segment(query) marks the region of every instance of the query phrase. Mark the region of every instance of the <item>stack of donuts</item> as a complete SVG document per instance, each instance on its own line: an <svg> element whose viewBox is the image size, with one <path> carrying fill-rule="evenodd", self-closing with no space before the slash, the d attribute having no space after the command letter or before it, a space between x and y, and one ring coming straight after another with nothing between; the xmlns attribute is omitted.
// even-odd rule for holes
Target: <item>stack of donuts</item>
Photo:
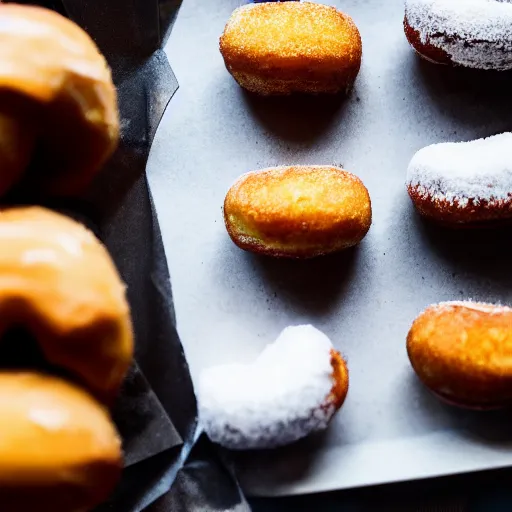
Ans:
<svg viewBox="0 0 512 512"><path fill-rule="evenodd" d="M212 440L232 449L270 448L288 443L327 427L348 393L348 371L346 363L325 335L309 325L289 327L251 363L223 365L205 370L199 380L198 393L202 424ZM344 169L323 165L290 165L248 172L236 180L224 199L224 219L228 234L239 248L262 255L283 258L312 258L344 250L360 243L371 227L372 215L370 195L360 179ZM229 74L249 93L262 95L319 94L345 94L351 90L361 65L362 49L361 36L352 18L333 7L305 1L251 3L234 10L220 39L220 50ZM414 322L407 337L408 358L420 379L442 400L461 407L487 409L512 406L512 308L471 301L438 303L427 308ZM413 204L422 216L450 228L491 227L512 219L512 132L484 139L459 143L446 142L423 148L413 156L407 171L406 187ZM494 71L512 70L512 3L508 0L405 0L405 37L421 57L433 63Z"/></svg>
<svg viewBox="0 0 512 512"><path fill-rule="evenodd" d="M118 393L133 356L132 324L124 285L105 247L86 227L63 215L38 206L0 208L0 333L4 340L14 338L17 364L13 368L0 356L0 507L3 512L44 510L54 512L76 512L89 510L106 499L118 481L122 466L121 442L109 414L109 408ZM0 194L4 197L15 191L18 197L35 189L46 197L78 195L91 181L114 150L118 141L119 127L116 93L107 64L89 36L71 21L51 11L35 7L0 4ZM44 362L35 368L24 343L25 338L33 340Z"/></svg>

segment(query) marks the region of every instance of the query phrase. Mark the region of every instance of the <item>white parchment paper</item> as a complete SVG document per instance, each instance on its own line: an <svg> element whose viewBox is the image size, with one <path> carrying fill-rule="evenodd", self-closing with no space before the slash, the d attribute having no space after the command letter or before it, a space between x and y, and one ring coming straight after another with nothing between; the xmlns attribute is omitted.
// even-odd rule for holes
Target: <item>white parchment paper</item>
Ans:
<svg viewBox="0 0 512 512"><path fill-rule="evenodd" d="M512 75L456 70L421 62L408 45L403 32L403 4L401 0L340 0L329 2L354 17L363 38L363 65L353 93L347 99L323 98L261 99L243 92L226 71L218 47L218 39L229 16L241 0L185 0L167 46L169 59L180 85L157 133L147 170L159 218L170 269L179 332L194 380L202 368L219 363L251 360L289 324L311 323L325 332L348 360L351 381L348 400L327 433L271 453L238 455L238 473L246 493L260 495L283 495L353 487L512 465L512 436L510 413L477 414L458 411L442 405L416 382L405 352L405 336L415 316L431 302L465 298L512 303L511 232L445 232L422 222L413 210L404 187L406 165L415 151L429 143L472 139L512 129ZM292 164L337 164L358 175L367 184L372 200L374 220L369 234L357 249L335 256L308 262L275 261L244 253L232 244L225 230L221 210L224 196L233 181L244 172L268 166Z"/></svg>

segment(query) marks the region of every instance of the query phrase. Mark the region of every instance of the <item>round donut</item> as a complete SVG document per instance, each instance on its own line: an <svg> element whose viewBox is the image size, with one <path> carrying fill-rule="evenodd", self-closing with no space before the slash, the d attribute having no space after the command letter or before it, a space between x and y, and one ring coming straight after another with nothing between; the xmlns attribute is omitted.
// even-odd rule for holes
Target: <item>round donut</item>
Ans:
<svg viewBox="0 0 512 512"><path fill-rule="evenodd" d="M407 336L407 350L412 366L422 382L442 399L454 405L471 408L482 409L499 408L512 405L512 308L468 301L442 303L428 307L414 322Z"/></svg>
<svg viewBox="0 0 512 512"><path fill-rule="evenodd" d="M221 365L204 370L199 379L198 398L200 421L211 440L233 450L273 448L291 443L316 431L326 429L335 413L342 405L348 393L348 371L345 361L334 349L328 337L310 325L287 327L274 343L267 346L253 363Z"/></svg>
<svg viewBox="0 0 512 512"><path fill-rule="evenodd" d="M48 362L61 368L76 377L101 399L110 400L115 396L132 361L133 339L129 308L125 296L125 288L107 251L91 232L80 224L64 216L39 207L5 209L0 211L0 334L14 326L23 326L36 338Z"/></svg>
<svg viewBox="0 0 512 512"><path fill-rule="evenodd" d="M220 50L228 70L239 84L249 91L263 95L284 95L294 93L335 93L346 92L351 89L360 69L362 54L362 45L359 31L350 17L332 7L309 2L269 2L257 4L249 4L236 9L229 20L220 39Z"/></svg>
<svg viewBox="0 0 512 512"><path fill-rule="evenodd" d="M56 195L67 195L81 192L89 183L116 147L119 134L119 124L116 93L107 63L90 37L72 21L50 10L38 7L0 3L0 168L0 195L23 180L27 186ZM37 165L28 165L37 160Z"/></svg>
<svg viewBox="0 0 512 512"><path fill-rule="evenodd" d="M0 500L2 512L32 512L36 510L51 512L83 512L91 509L105 500L112 491L120 476L122 465L121 442L106 410L97 403L84 391L59 379L35 373L0 373L0 439Z"/></svg>
<svg viewBox="0 0 512 512"><path fill-rule="evenodd" d="M508 132L496 136L467 142L433 144L422 149L415 154L407 169L407 190L415 206L422 215L447 226L458 227L475 227L503 222L512 218L512 156L510 152L512 141L512 133Z"/></svg>
<svg viewBox="0 0 512 512"><path fill-rule="evenodd" d="M502 71L512 69L512 5L509 1L495 0L406 0L404 26L408 41L420 56L434 63L456 65L477 69Z"/></svg>
<svg viewBox="0 0 512 512"><path fill-rule="evenodd" d="M296 258L309 258L339 251L358 244L370 229L372 215L370 196L362 181L354 175L340 168L327 166L291 166L265 169L247 173L240 177L227 193L224 204L224 217L227 230L234 243L243 249L270 256Z"/></svg>

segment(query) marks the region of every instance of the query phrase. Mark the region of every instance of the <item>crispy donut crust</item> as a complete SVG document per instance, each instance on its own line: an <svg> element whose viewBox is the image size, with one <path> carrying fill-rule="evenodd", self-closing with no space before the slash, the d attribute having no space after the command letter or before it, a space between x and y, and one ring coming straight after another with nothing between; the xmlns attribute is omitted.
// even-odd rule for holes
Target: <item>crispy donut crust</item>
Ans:
<svg viewBox="0 0 512 512"><path fill-rule="evenodd" d="M327 400L327 405L334 405L335 409L338 410L342 407L348 393L349 385L349 371L346 363L339 352L333 349L331 352L331 364L333 368L333 374L334 384L330 395Z"/></svg>
<svg viewBox="0 0 512 512"><path fill-rule="evenodd" d="M328 166L291 166L265 169L248 173L240 177L227 193L224 204L224 217L227 230L234 243L242 249L270 256L296 258L310 258L342 250L357 244L362 240L370 228L372 215L370 196L360 178L342 169Z"/></svg>
<svg viewBox="0 0 512 512"><path fill-rule="evenodd" d="M23 326L34 335L48 361L65 370L85 384L93 393L108 402L116 395L132 360L133 352L133 337L129 307L125 295L125 287L106 249L84 226L64 216L43 208L29 207L0 210L0 334L14 326Z"/></svg>
<svg viewBox="0 0 512 512"><path fill-rule="evenodd" d="M437 304L429 307L414 321L407 338L407 349L410 361L420 380L437 395L450 403L464 407L483 409L499 408L512 405L512 308L466 301Z"/></svg>
<svg viewBox="0 0 512 512"><path fill-rule="evenodd" d="M248 5L235 10L227 24L220 40L220 49L228 70L243 89L263 95L285 95L293 93L329 93L333 94L350 90L359 72L362 55L362 44L359 32L351 18L332 7L308 2L270 2Z"/></svg>
<svg viewBox="0 0 512 512"><path fill-rule="evenodd" d="M36 373L0 373L0 412L2 419L0 424L0 500L2 512L82 512L93 508L105 500L112 491L120 477L122 466L121 442L106 410L81 389L56 378Z"/></svg>
<svg viewBox="0 0 512 512"><path fill-rule="evenodd" d="M405 15L404 22L404 30L408 41L413 48L418 54L419 56L432 63L444 65L455 65L449 55L443 50L432 45L427 42L423 43L419 32L410 26Z"/></svg>
<svg viewBox="0 0 512 512"><path fill-rule="evenodd" d="M8 171L0 174L0 195L23 179L29 185L56 195L68 195L82 192L117 146L119 134L119 121L116 92L107 63L90 37L74 22L50 10L39 7L0 3L0 61L3 65L0 71L0 140L19 132L18 140L11 141L12 151L0 144L0 162L9 161ZM36 155L37 165L24 175L28 163ZM9 153L13 153L19 161L14 162Z"/></svg>
<svg viewBox="0 0 512 512"><path fill-rule="evenodd" d="M453 228L469 228L492 227L499 226L512 220L512 195L508 201L494 201L491 203L485 200L480 200L476 201L472 199L468 200L467 204L463 206L456 199L451 202L447 200L423 194L419 190L419 185L414 186L407 186L408 193L415 207L422 216L446 227Z"/></svg>

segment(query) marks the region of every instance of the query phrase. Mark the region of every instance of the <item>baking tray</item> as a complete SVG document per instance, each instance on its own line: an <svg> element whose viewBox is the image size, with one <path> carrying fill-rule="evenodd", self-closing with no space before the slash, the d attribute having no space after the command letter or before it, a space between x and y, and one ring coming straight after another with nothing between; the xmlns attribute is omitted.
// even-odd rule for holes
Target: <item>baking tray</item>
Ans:
<svg viewBox="0 0 512 512"><path fill-rule="evenodd" d="M444 406L418 384L406 357L405 338L413 319L431 302L466 298L505 303L512 302L511 231L445 231L420 221L411 205L404 186L406 166L416 150L433 142L467 140L512 129L512 75L478 72L439 67L420 61L405 40L402 24L404 8L401 0L342 0L329 2L354 17L363 38L363 66L353 91L348 98L258 98L242 91L226 71L218 47L218 38L232 10L239 6L239 0L184 0L166 51L181 86L158 130L148 166L149 181L159 216L172 282L178 328L194 381L202 368L219 363L251 360L289 324L311 323L325 332L349 361L351 385L347 401L328 432L273 452L237 454L236 463L242 486L249 495L287 495L377 484L512 466L512 414L504 412L486 414L461 411ZM236 178L246 171L282 164L337 164L358 175L370 189L374 218L370 232L358 248L333 256L305 262L274 260L247 254L233 245L225 231L221 209L225 193Z"/></svg>

